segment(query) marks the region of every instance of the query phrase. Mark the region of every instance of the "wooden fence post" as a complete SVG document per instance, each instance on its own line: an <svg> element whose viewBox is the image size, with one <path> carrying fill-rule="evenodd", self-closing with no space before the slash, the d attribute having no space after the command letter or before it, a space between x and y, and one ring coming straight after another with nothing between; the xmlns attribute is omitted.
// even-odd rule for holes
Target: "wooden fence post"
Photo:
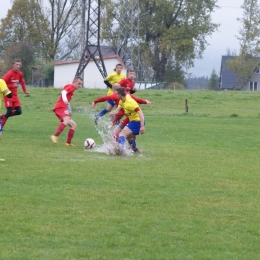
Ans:
<svg viewBox="0 0 260 260"><path fill-rule="evenodd" d="M185 110L187 114L188 112L188 100L186 98L185 103Z"/></svg>

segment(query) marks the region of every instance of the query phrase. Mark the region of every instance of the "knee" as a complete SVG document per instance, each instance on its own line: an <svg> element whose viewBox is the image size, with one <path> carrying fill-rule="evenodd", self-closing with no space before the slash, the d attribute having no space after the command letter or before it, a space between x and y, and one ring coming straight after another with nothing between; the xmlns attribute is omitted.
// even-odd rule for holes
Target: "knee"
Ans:
<svg viewBox="0 0 260 260"><path fill-rule="evenodd" d="M22 113L22 111L20 110L16 110L15 114L17 115L21 115Z"/></svg>
<svg viewBox="0 0 260 260"><path fill-rule="evenodd" d="M15 110L15 114L17 115L21 115L22 113L22 111L20 107L16 107Z"/></svg>
<svg viewBox="0 0 260 260"><path fill-rule="evenodd" d="M72 130L73 129L75 131L77 127L77 124L73 121L69 123L69 124Z"/></svg>

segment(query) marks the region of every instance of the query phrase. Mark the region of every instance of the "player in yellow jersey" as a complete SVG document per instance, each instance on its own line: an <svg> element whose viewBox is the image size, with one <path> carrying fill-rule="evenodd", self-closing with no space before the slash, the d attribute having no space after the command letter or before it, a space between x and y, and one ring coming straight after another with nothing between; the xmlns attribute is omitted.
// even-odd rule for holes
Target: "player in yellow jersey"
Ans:
<svg viewBox="0 0 260 260"><path fill-rule="evenodd" d="M0 79L0 95L1 93L0 102L0 107L1 109L2 95L3 95L9 98L12 98L12 93L7 86L4 80L2 79ZM0 116L0 140L2 137L2 121Z"/></svg>
<svg viewBox="0 0 260 260"><path fill-rule="evenodd" d="M120 99L119 104L116 110L110 112L110 116L116 115L122 108L124 111L125 115L129 118L129 122L122 130L119 134L118 142L120 147L120 151L123 155L124 153L124 148L126 140L131 141L133 140L133 135L137 135L145 133L145 127L144 116L136 101L126 94L126 92L125 88L118 88L116 91L117 94L119 99Z"/></svg>
<svg viewBox="0 0 260 260"><path fill-rule="evenodd" d="M121 64L117 64L115 70L114 68L114 72L110 73L104 80L104 82L107 86L108 87L108 91L107 95L113 94L112 87L113 84L117 83L123 79L125 78L124 72L123 74L122 71L123 67ZM106 101L108 102L107 107L102 110L97 114L96 113L95 118L94 120L96 125L98 120L98 118L103 116L108 112L110 112L115 104L115 102L111 100Z"/></svg>

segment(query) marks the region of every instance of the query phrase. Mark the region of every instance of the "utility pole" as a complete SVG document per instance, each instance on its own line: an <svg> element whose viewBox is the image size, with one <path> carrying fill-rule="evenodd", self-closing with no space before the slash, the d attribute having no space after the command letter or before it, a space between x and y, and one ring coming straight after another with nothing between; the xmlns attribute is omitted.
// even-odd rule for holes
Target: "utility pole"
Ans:
<svg viewBox="0 0 260 260"><path fill-rule="evenodd" d="M82 16L81 33L81 55L85 54L84 53L85 48L86 34L85 18L86 10L86 0L82 0ZM82 73L81 76L83 80L83 87L84 85L84 73Z"/></svg>

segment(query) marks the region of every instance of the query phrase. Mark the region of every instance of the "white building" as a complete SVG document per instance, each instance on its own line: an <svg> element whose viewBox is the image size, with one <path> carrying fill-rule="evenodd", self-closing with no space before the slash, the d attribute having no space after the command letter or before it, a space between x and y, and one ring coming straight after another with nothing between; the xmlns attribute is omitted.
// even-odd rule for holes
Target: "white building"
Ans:
<svg viewBox="0 0 260 260"><path fill-rule="evenodd" d="M68 61L53 62L54 70L54 88L61 88L65 85L71 83L77 71L79 64L80 60L72 60ZM96 88L101 89L105 89L108 87L104 84L104 80L98 68L93 60L90 60L84 71L84 80L83 85L85 88L89 88L93 89ZM123 72L126 76L126 67L120 57L117 55L115 53L111 47L103 46L101 49L106 70L108 74L112 73L115 68L116 64L123 64Z"/></svg>

